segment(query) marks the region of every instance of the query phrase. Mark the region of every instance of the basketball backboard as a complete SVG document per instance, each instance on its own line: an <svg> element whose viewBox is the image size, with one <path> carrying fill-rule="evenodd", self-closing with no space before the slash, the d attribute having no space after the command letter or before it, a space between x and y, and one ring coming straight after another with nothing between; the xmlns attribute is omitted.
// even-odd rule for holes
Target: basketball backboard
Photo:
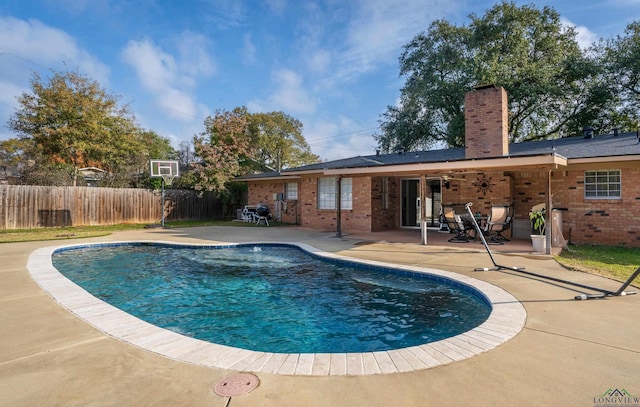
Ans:
<svg viewBox="0 0 640 407"><path fill-rule="evenodd" d="M179 162L172 160L150 160L150 177L179 177Z"/></svg>

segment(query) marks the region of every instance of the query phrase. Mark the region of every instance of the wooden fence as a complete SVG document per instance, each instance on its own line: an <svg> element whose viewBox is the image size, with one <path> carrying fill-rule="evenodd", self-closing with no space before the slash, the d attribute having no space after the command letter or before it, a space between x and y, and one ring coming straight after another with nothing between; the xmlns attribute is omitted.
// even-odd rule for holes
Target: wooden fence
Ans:
<svg viewBox="0 0 640 407"><path fill-rule="evenodd" d="M25 229L66 226L105 225L124 223L158 223L162 219L161 192L142 189L126 189L87 187L62 187L19 185L0 185L0 230ZM215 194L207 193L200 195L194 191L165 189L165 221L185 220L223 219L227 213L235 214L235 207L226 207Z"/></svg>

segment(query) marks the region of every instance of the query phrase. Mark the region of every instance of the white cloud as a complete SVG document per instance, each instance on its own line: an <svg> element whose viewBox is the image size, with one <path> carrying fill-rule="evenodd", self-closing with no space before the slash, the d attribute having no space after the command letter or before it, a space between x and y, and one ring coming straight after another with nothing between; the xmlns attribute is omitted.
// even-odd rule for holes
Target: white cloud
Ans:
<svg viewBox="0 0 640 407"><path fill-rule="evenodd" d="M11 83L4 82L0 82L0 105L5 105L11 108L19 106L18 105L16 97L27 91L27 88L22 87Z"/></svg>
<svg viewBox="0 0 640 407"><path fill-rule="evenodd" d="M23 20L10 17L0 18L0 46L2 51L36 65L30 70L40 70L40 68L51 68L59 70L76 70L92 79L97 81L104 87L108 87L108 80L110 71L108 67L78 45L75 39L63 31L46 25L37 20Z"/></svg>
<svg viewBox="0 0 640 407"><path fill-rule="evenodd" d="M212 59L207 50L209 48L210 42L207 37L187 31L183 33L176 39L177 47L180 56L179 63L179 68L181 72L190 77L194 78L199 76L208 77L212 75L216 72L216 68Z"/></svg>
<svg viewBox="0 0 640 407"><path fill-rule="evenodd" d="M50 69L57 71L75 71L97 82L104 88L108 88L110 69L87 51L80 47L75 39L62 30L46 25L37 20L24 20L11 17L0 17L0 123L0 139L15 137L4 124L14 112L18 105L16 98L25 92L30 92L30 81L32 72L39 72L44 81L51 74Z"/></svg>
<svg viewBox="0 0 640 407"><path fill-rule="evenodd" d="M170 55L165 53L159 48L146 39L145 41L129 41L122 54L125 62L133 66L136 70L138 77L142 82L144 87L155 92L160 91L168 87L175 79L175 74L177 70L176 64L174 58Z"/></svg>
<svg viewBox="0 0 640 407"><path fill-rule="evenodd" d="M257 62L256 53L256 48L251 39L251 35L252 34L248 33L244 35L243 40L244 45L242 51L242 59L244 64L248 65L252 65Z"/></svg>
<svg viewBox="0 0 640 407"><path fill-rule="evenodd" d="M247 10L243 2L236 0L203 0L203 2L209 6L201 9L208 11L201 17L207 22L214 25L221 30L225 30L240 26L244 24L247 18Z"/></svg>
<svg viewBox="0 0 640 407"><path fill-rule="evenodd" d="M425 30L434 19L441 18L456 10L458 6L444 0L355 0L348 2L337 2L305 4L305 15L297 27L296 59L304 71L304 88L302 83L280 78L280 91L274 93L265 101L253 105L262 107L278 100L281 107L288 100L288 109L297 109L305 126L304 134L313 151L324 159L337 159L359 154L363 155L374 154L376 143L372 136L377 130L377 122L375 118L349 120L342 116L328 113L334 109L327 105L335 102L352 111L363 105L374 105L361 100L362 96L355 89L373 76L390 71L396 79L398 59L403 46L419 33ZM312 101L314 109L306 112L298 108L305 105L283 89L304 89L306 99ZM387 82L369 82L366 86L389 86Z"/></svg>
<svg viewBox="0 0 640 407"><path fill-rule="evenodd" d="M357 83L363 76L391 69L396 69L402 46L409 42L416 34L425 30L434 19L441 18L458 7L445 0L355 0L348 2L330 2L324 5L313 3L304 5L305 14L298 24L296 47L298 62L306 69L310 79L317 80L315 89L325 95L342 96L346 85Z"/></svg>
<svg viewBox="0 0 640 407"><path fill-rule="evenodd" d="M308 59L307 66L312 72L317 73L324 73L328 72L331 66L332 61L332 57L331 53L327 50L323 49L318 49L313 52Z"/></svg>
<svg viewBox="0 0 640 407"><path fill-rule="evenodd" d="M171 117L186 121L190 121L197 117L202 110L196 103L192 94L194 88L199 77L213 75L215 67L206 50L206 38L189 33L185 33L180 38L178 49L180 57L177 61L174 57L164 51L149 40L137 41L129 41L122 53L123 60L134 68L143 87L154 95L157 104L164 108Z"/></svg>
<svg viewBox="0 0 640 407"><path fill-rule="evenodd" d="M280 110L294 114L301 113L305 114L316 112L316 103L306 90L303 85L302 77L293 71L286 69L282 69L272 73L272 80L276 88L265 101L254 100L249 103L249 108L253 111L275 111Z"/></svg>
<svg viewBox="0 0 640 407"><path fill-rule="evenodd" d="M265 0L264 2L267 8L272 12L277 15L281 15L285 12L287 5L287 4L286 0Z"/></svg>
<svg viewBox="0 0 640 407"><path fill-rule="evenodd" d="M23 93L28 91L27 87L22 87L11 83L0 81L0 118L3 122L0 126L0 140L7 139L16 136L10 133L9 129L6 125L7 120L12 116L18 106L17 97ZM0 67L2 62L1 60L2 55L0 55Z"/></svg>
<svg viewBox="0 0 640 407"><path fill-rule="evenodd" d="M561 19L561 24L566 27L573 27L576 32L576 39L580 48L584 50L588 48L598 41L599 39L598 35L590 30L585 26L579 26L564 18Z"/></svg>
<svg viewBox="0 0 640 407"><path fill-rule="evenodd" d="M376 143L372 136L375 130L371 128L366 128L364 124L355 122L344 116L340 115L328 120L312 120L305 122L304 132L304 136L314 153L320 156L324 160L333 160L360 155L370 155L375 154Z"/></svg>
<svg viewBox="0 0 640 407"><path fill-rule="evenodd" d="M428 2L421 0L361 0L356 3L355 15L349 23L346 35L346 46L339 59L341 63L339 74L346 79L375 70L378 65L392 65L397 64L397 58L403 45L420 32L427 28L429 23L435 19L443 16L453 8L452 3L441 0L432 0Z"/></svg>

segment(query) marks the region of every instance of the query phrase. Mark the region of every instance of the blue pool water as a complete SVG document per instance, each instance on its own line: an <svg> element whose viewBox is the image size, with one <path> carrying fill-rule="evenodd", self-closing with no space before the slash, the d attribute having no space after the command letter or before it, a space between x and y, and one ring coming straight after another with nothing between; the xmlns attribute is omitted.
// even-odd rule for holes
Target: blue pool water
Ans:
<svg viewBox="0 0 640 407"><path fill-rule="evenodd" d="M53 256L53 264L62 274L102 300L152 324L189 336L215 343L257 351L291 353L333 353L381 351L419 345L457 335L476 327L488 318L491 308L482 295L461 284L438 277L335 260L327 261L293 246L281 245L251 245L219 248L136 243L90 246L57 250Z"/></svg>

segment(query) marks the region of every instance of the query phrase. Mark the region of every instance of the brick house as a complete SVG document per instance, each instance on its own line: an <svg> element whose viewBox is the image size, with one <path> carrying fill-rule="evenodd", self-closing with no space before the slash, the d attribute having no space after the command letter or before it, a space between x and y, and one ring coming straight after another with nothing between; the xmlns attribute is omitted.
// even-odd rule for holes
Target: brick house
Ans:
<svg viewBox="0 0 640 407"><path fill-rule="evenodd" d="M437 225L441 204L473 202L473 212L489 213L493 204L511 204L514 211L512 237L528 237L530 230L529 213L533 205L544 202L547 208L563 208L561 227L564 237L574 243L616 244L640 247L640 228L636 220L640 212L640 140L638 133L595 135L588 132L584 136L540 141L508 144L507 94L503 88L489 86L476 88L465 96L465 148L458 148L354 157L239 178L248 183L248 200L249 204L264 203L284 222L327 231L379 231ZM552 222L557 211L547 211L547 223ZM553 228L547 227L549 243Z"/></svg>

